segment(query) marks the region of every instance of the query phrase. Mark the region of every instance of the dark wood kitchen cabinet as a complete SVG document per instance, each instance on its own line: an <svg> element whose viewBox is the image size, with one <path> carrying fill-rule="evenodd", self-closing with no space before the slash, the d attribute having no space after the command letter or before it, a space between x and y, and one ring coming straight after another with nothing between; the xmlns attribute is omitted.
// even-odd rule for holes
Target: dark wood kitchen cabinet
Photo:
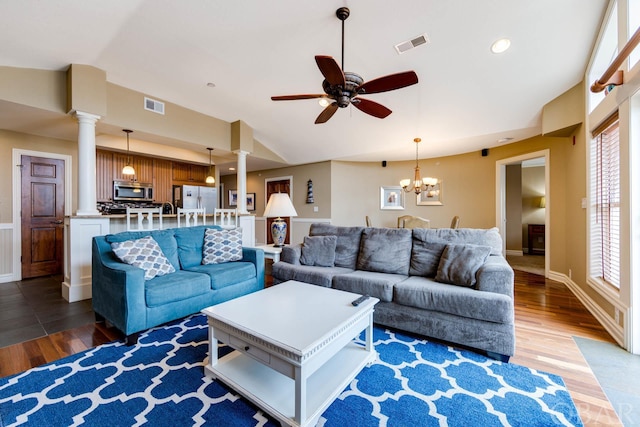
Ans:
<svg viewBox="0 0 640 427"><path fill-rule="evenodd" d="M96 150L96 197L98 202L109 202L112 198L113 166L113 152L101 150Z"/></svg>
<svg viewBox="0 0 640 427"><path fill-rule="evenodd" d="M173 162L173 180L179 184L183 184L204 185L208 170L208 166L197 165L180 162Z"/></svg>
<svg viewBox="0 0 640 427"><path fill-rule="evenodd" d="M172 161L168 160L154 159L154 165L153 169L154 177L153 181L154 187L154 198L156 202L165 202L167 201L172 202Z"/></svg>

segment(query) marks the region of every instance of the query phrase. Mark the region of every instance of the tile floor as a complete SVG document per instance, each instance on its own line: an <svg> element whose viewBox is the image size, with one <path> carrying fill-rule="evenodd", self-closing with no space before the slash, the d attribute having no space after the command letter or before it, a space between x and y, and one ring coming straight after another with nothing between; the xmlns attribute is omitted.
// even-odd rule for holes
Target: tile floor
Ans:
<svg viewBox="0 0 640 427"><path fill-rule="evenodd" d="M94 315L90 299L69 304L61 295L62 276L56 275L14 282L0 283L0 347L3 347L94 322Z"/></svg>

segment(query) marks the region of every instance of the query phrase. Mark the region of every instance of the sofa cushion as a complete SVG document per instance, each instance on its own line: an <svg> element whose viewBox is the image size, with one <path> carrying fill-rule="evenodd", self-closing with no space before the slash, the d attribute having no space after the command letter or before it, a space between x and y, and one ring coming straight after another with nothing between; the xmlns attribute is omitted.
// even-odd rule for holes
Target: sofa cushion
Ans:
<svg viewBox="0 0 640 427"><path fill-rule="evenodd" d="M461 286L472 287L476 285L476 274L479 268L483 265L490 254L492 249L488 246L484 246L467 244L447 244L442 254L435 280L439 282L452 284Z"/></svg>
<svg viewBox="0 0 640 427"><path fill-rule="evenodd" d="M490 246L492 248L491 255L502 255L502 237L500 236L498 228L494 227L489 229L481 229L465 228L453 229L447 228L414 230L414 240L418 235L421 240L430 243L449 243L470 244Z"/></svg>
<svg viewBox="0 0 640 427"><path fill-rule="evenodd" d="M157 276L161 276L175 272L175 269L164 255L160 247L152 236L146 236L139 239L111 243L111 246L116 256L121 260L126 263L145 270L144 280L150 280Z"/></svg>
<svg viewBox="0 0 640 427"><path fill-rule="evenodd" d="M336 246L335 266L355 269L359 252L361 237L364 227L352 227L336 226L325 223L314 223L310 226L309 236L320 236L333 235L337 237Z"/></svg>
<svg viewBox="0 0 640 427"><path fill-rule="evenodd" d="M188 271L207 274L210 280L210 289L218 290L256 277L256 268L254 264L250 262L228 262L224 263L194 266L189 268Z"/></svg>
<svg viewBox="0 0 640 427"><path fill-rule="evenodd" d="M435 277L442 253L447 243L430 242L425 232L429 229L419 228L413 229L412 236L413 241L412 248L409 274L417 276Z"/></svg>
<svg viewBox="0 0 640 427"><path fill-rule="evenodd" d="M334 267L337 236L305 236L301 251L300 261L301 265L328 267Z"/></svg>
<svg viewBox="0 0 640 427"><path fill-rule="evenodd" d="M277 262L272 265L272 276L280 282L291 280L295 280L320 286L327 287L332 287L332 278L338 274L346 274L354 270L343 267L322 267L314 266L294 265L284 262Z"/></svg>
<svg viewBox="0 0 640 427"><path fill-rule="evenodd" d="M202 264L204 237L205 230L209 228L218 229L222 229L217 226L193 226L174 229L177 244L179 261L182 269L186 269L198 265Z"/></svg>
<svg viewBox="0 0 640 427"><path fill-rule="evenodd" d="M215 229L206 229L205 231L202 258L202 264L216 264L234 261L242 260L242 232L240 228L234 229L219 230Z"/></svg>
<svg viewBox="0 0 640 427"><path fill-rule="evenodd" d="M394 286L394 302L401 305L447 313L468 318L500 323L512 323L514 314L513 307L513 299L506 295L490 292L479 291L471 288L450 285L436 282L432 279L416 276L412 276Z"/></svg>
<svg viewBox="0 0 640 427"><path fill-rule="evenodd" d="M174 235L174 231L170 229L166 230L142 231L127 231L114 234L109 234L104 237L108 244L132 240L136 240L148 236L153 237L160 247L163 253L176 270L180 269L180 262L178 256L178 251L177 242Z"/></svg>
<svg viewBox="0 0 640 427"><path fill-rule="evenodd" d="M395 285L408 278L406 275L394 274L356 270L352 273L336 275L333 279L333 288L359 294L368 295L378 298L384 302L390 302L393 298L393 290Z"/></svg>
<svg viewBox="0 0 640 427"><path fill-rule="evenodd" d="M148 307L155 307L160 306L211 292L210 279L206 274L201 274L179 270L170 275L160 276L145 282L145 302Z"/></svg>
<svg viewBox="0 0 640 427"><path fill-rule="evenodd" d="M357 269L360 270L387 273L409 275L409 269L412 245L412 230L401 228L397 229L391 228L367 228L363 231L357 263Z"/></svg>

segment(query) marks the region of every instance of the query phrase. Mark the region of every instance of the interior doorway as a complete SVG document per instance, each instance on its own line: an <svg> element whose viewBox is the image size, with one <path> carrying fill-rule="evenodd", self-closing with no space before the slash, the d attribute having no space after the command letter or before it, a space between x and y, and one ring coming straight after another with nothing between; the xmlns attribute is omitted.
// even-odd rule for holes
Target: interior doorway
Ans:
<svg viewBox="0 0 640 427"><path fill-rule="evenodd" d="M272 193L287 193L291 199L292 193L292 177L280 177L278 178L265 179L265 200L267 204ZM267 244L274 244L270 229L271 231L271 225L276 218L266 218L266 240ZM285 222L288 230L285 239L284 244L290 244L291 228L291 224L290 217L284 217L282 218Z"/></svg>
<svg viewBox="0 0 640 427"><path fill-rule="evenodd" d="M21 223L22 245L21 253L22 261L22 279L53 275L62 273L63 252L64 186L64 160L22 155L21 160Z"/></svg>
<svg viewBox="0 0 640 427"><path fill-rule="evenodd" d="M496 164L496 195L496 217L497 225L503 238L503 254L522 270L549 277L550 246L549 241L551 227L549 219L551 197L549 177L549 149L520 156L499 160Z"/></svg>

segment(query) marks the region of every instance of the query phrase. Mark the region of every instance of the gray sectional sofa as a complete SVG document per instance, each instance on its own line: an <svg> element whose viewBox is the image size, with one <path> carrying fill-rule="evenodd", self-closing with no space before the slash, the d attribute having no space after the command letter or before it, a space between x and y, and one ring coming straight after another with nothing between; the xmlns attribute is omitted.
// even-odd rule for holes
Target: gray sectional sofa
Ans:
<svg viewBox="0 0 640 427"><path fill-rule="evenodd" d="M374 296L381 300L375 307L374 320L378 324L411 332L486 352L491 357L507 362L515 350L514 303L513 295L514 273L502 255L502 240L497 229L424 229L343 227L326 224L313 224L303 244L283 248L280 262L273 264L272 273L275 284L293 280Z"/></svg>

